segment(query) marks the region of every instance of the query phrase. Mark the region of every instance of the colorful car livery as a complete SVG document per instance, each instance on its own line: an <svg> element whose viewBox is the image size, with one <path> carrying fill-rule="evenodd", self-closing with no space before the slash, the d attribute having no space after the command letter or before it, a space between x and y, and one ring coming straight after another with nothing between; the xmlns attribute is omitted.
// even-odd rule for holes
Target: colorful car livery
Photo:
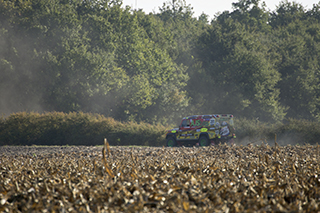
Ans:
<svg viewBox="0 0 320 213"><path fill-rule="evenodd" d="M217 144L222 142L233 143L233 139L237 137L234 132L233 114L213 114L211 115L194 115L183 118L179 127L167 131L166 136L166 142L168 147L181 146L194 145L205 146Z"/></svg>

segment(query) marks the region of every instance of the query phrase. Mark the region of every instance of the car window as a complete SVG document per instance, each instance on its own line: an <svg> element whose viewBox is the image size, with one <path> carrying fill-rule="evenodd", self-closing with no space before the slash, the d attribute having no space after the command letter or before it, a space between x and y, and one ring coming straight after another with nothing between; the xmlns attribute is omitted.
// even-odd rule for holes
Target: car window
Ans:
<svg viewBox="0 0 320 213"><path fill-rule="evenodd" d="M190 126L190 121L188 120L183 120L181 126L185 128L189 128Z"/></svg>

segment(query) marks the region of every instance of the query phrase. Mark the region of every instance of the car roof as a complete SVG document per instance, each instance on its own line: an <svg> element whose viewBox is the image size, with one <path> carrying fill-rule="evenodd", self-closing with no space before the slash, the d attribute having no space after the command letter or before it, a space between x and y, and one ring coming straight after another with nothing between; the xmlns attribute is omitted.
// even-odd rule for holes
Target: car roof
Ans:
<svg viewBox="0 0 320 213"><path fill-rule="evenodd" d="M185 119L202 119L200 118L205 119L212 118L227 117L231 118L234 116L231 114L209 114L205 115L193 115L182 118Z"/></svg>

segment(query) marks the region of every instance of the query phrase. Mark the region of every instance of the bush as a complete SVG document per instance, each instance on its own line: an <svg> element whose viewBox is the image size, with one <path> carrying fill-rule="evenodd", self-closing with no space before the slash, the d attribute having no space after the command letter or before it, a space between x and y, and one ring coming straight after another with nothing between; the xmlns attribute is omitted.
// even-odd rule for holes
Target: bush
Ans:
<svg viewBox="0 0 320 213"><path fill-rule="evenodd" d="M287 119L283 122L275 123L263 123L256 120L248 120L244 118L237 118L235 122L237 137L240 141L244 140L252 142L261 141L269 143L272 142L277 141L277 143L281 145L292 144L314 144L319 143L320 133L320 125L318 122L305 120Z"/></svg>
<svg viewBox="0 0 320 213"><path fill-rule="evenodd" d="M111 118L107 118L98 114L82 113L70 113L54 112L41 114L37 113L30 113L23 112L12 114L5 119L2 119L0 126L0 143L3 145L84 145L102 145L104 138L107 138L110 145L135 145L158 146L162 146L164 138L165 128L164 126L154 126L149 124L143 123L138 124L133 122L125 123L118 122Z"/></svg>

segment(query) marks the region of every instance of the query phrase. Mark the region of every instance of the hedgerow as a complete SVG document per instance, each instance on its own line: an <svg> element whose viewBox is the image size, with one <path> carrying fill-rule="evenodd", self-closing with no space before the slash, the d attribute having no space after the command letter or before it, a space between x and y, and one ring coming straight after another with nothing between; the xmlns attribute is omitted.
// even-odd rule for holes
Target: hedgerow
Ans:
<svg viewBox="0 0 320 213"><path fill-rule="evenodd" d="M156 125L152 125L147 123L127 122L123 122L117 121L112 118L97 114L77 112L72 112L68 113L58 112L37 113L33 112L21 112L14 113L5 118L1 118L0 123L0 145L84 145L89 146L102 144L105 137L112 146L128 146L132 145L143 146L165 146L165 134L167 129L171 128L170 126ZM236 143L265 142L269 143L276 141L280 144L302 144L306 143L311 144L315 144L319 142L320 134L320 124L316 122L304 120L287 119L282 123L277 123L273 124L260 122L256 120L250 120L243 118L235 119L237 139Z"/></svg>
<svg viewBox="0 0 320 213"><path fill-rule="evenodd" d="M161 146L163 141L166 127L162 126L151 125L146 123L142 123L128 122L124 123L117 121L112 118L107 118L101 115L88 113L76 112L67 113L57 112L49 112L44 114L20 112L12 114L6 118L2 118L0 126L0 143L3 145L101 145L105 137L111 145L132 145Z"/></svg>

